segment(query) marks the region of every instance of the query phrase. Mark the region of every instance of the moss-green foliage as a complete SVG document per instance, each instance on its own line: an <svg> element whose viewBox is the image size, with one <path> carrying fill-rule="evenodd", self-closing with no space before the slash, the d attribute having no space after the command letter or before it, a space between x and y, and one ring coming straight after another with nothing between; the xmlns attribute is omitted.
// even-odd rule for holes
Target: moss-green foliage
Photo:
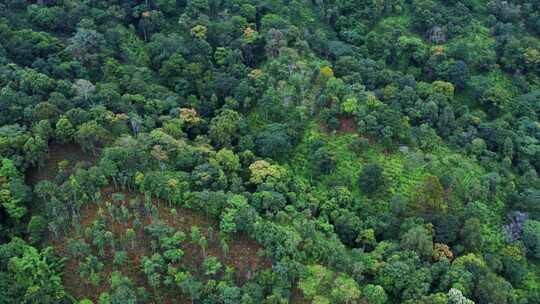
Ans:
<svg viewBox="0 0 540 304"><path fill-rule="evenodd" d="M0 2L0 277L2 299L14 302L44 303L55 302L144 303L170 301L200 303L471 303L540 303L538 263L540 140L540 51L538 1L443 1L439 0L385 1L227 1L185 0L68 2L11 0ZM56 255L68 258L63 272L47 247L52 246ZM49 285L43 276L54 277Z"/></svg>

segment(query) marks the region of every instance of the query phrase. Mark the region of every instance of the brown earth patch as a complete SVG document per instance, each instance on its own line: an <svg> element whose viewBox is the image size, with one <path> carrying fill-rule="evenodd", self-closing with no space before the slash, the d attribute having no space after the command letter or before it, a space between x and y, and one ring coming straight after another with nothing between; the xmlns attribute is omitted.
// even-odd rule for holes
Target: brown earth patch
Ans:
<svg viewBox="0 0 540 304"><path fill-rule="evenodd" d="M356 121L352 118L340 118L339 120L340 124L340 128L339 128L338 132L343 133L355 133L357 129L356 126Z"/></svg>
<svg viewBox="0 0 540 304"><path fill-rule="evenodd" d="M348 134L355 133L357 132L356 123L356 122L354 118L346 117L340 117L339 119L338 117L339 124L339 128L335 131L339 134ZM329 128L326 124L321 123L320 126L322 130L328 133L332 132L333 130Z"/></svg>
<svg viewBox="0 0 540 304"><path fill-rule="evenodd" d="M98 258L105 265L100 274L101 282L96 285L91 284L87 278L79 276L79 258L69 258L66 263L64 271L64 285L67 291L77 299L87 298L96 302L101 292L110 291L109 277L114 270L118 270L131 279L136 287L144 287L151 294L151 298L157 303L190 303L189 298L181 293L180 288L171 286L163 288L157 291L150 287L142 270L142 260L144 256L150 257L153 253L151 247L152 240L141 228L136 233L137 239L134 245L122 240L127 228L133 228L134 212L138 212L144 227L153 221L151 216L141 211L141 208L130 208L129 204L130 200L138 198L140 202L144 202L144 198L140 195L119 191L109 187L102 190L103 204L89 204L80 209L80 223L81 229L72 229L67 235L57 239L51 238L50 242L59 256L70 257L68 246L68 239L83 238L92 248L91 252L94 256L98 256L98 251L96 247L91 245L91 239L84 235L85 228L90 227L100 214L105 218L107 230L113 232L118 244L113 248L106 246L105 255ZM258 271L271 267L271 262L268 258L262 257L258 254L262 249L259 244L243 235L237 235L227 241L229 249L227 254L221 249L218 224L191 210L177 207L177 215L173 216L169 205L161 200L153 199L152 204L157 208L159 220L178 231L186 233L186 238L181 247L184 252L184 257L174 266L189 270L193 275L204 281L210 278L219 279L223 273L223 269L216 275L211 277L205 276L201 266L204 260L204 256L200 247L189 242L191 226L197 226L208 239L208 246L205 255L217 257L223 266L229 266L235 268L235 280L238 285L244 284ZM106 200L117 206L125 205L130 211L130 219L125 223L119 223L110 216L105 205ZM129 261L125 266L119 268L113 265L113 261L116 250L124 250L128 253ZM125 195L124 201L113 201L111 197L116 191ZM214 232L210 238L209 233L210 226ZM97 212L101 208L103 212Z"/></svg>
<svg viewBox="0 0 540 304"><path fill-rule="evenodd" d="M75 144L58 144L54 143L49 145L48 149L49 149L47 161L42 167L32 167L27 170L26 177L26 183L33 186L37 184L39 181L46 180L54 180L58 171L58 165L61 161L66 160L69 162L68 169L72 169L79 163L92 163L95 161L94 157L84 153L79 145Z"/></svg>

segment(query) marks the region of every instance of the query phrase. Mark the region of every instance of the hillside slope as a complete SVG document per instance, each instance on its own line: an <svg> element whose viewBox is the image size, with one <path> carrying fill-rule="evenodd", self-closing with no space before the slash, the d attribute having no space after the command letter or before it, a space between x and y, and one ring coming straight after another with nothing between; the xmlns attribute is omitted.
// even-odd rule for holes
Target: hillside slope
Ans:
<svg viewBox="0 0 540 304"><path fill-rule="evenodd" d="M540 44L540 2L490 0L326 1L92 0L9 0L0 2L0 303L269 303L531 304L540 302Z"/></svg>

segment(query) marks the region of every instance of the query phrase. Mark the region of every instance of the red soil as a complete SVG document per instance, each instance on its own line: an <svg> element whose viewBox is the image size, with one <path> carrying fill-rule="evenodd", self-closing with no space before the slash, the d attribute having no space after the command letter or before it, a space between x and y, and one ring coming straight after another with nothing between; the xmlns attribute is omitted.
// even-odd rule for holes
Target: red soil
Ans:
<svg viewBox="0 0 540 304"><path fill-rule="evenodd" d="M169 208L165 202L154 198L153 203L158 209L159 219L163 221L169 226L185 233L187 238L182 244L182 249L185 253L178 266L189 269L192 274L203 280L205 279L201 267L204 257L201 248L189 242L190 228L197 225L208 239L208 228L213 227L213 241L210 239L205 255L217 257L224 266L234 266L236 283L241 285L247 281L257 272L271 267L271 262L268 258L260 257L257 253L263 248L258 244L245 236L240 235L228 241L229 249L228 255L224 254L219 243L219 231L217 223L210 221L203 216L188 209L176 208L177 216L172 216ZM129 245L116 245L123 248L128 252L129 264L118 270L113 265L114 249L107 247L104 257L100 257L100 261L104 263L104 270L100 273L101 281L97 286L91 285L87 278L81 278L79 274L79 260L71 258L67 261L64 272L64 284L68 292L78 299L88 298L96 302L101 292L110 291L109 277L112 271L119 270L131 279L136 287L144 286L153 296L154 300L158 299L152 288L147 284L145 275L142 271L142 258L153 254L151 250L151 239L141 230L137 232L137 242L133 248ZM89 204L81 209L81 221L82 231L98 218L98 211L99 207L103 209L107 224L106 229L113 232L116 240L121 240L127 228L133 228L132 217L127 224L120 224L110 218L104 203L99 206L96 204ZM188 297L182 295L179 288L162 288L159 293L162 297L158 302L169 303L190 303ZM68 239L81 237L74 228L68 235L59 239L51 239L50 242L60 256L70 257L67 246ZM138 195L124 192L125 198L124 202L112 202L111 195L116 191L110 187L102 190L103 200L115 204L128 206L128 202ZM149 216L140 215L144 225L150 224L151 220ZM92 254L98 256L97 249L92 245ZM143 197L139 196L140 201L144 201ZM90 244L90 240L86 239L86 243Z"/></svg>
<svg viewBox="0 0 540 304"><path fill-rule="evenodd" d="M356 133L357 131L355 118L342 117L338 119L340 124L339 128L335 131L339 134L347 134ZM327 125L323 124L320 124L321 128L326 132L332 132L332 131Z"/></svg>
<svg viewBox="0 0 540 304"><path fill-rule="evenodd" d="M58 172L58 163L64 160L69 161L69 168L73 168L79 162L87 162L91 163L95 160L90 156L84 153L79 145L73 144L50 144L49 146L48 159L44 165L40 167L33 167L28 170L26 176L26 183L30 185L35 185L42 180L53 180Z"/></svg>

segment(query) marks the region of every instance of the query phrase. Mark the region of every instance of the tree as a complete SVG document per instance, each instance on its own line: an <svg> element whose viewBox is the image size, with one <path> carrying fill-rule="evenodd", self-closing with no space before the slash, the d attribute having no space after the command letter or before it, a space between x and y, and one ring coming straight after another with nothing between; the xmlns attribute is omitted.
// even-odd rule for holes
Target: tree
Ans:
<svg viewBox="0 0 540 304"><path fill-rule="evenodd" d="M226 149L220 149L212 159L210 159L210 163L222 167L225 172L233 173L239 171L241 167L239 157L233 151Z"/></svg>
<svg viewBox="0 0 540 304"><path fill-rule="evenodd" d="M47 156L48 152L48 148L47 144L43 139L39 137L30 137L24 145L23 148L25 152L25 157L30 164L35 166L39 166L43 165Z"/></svg>
<svg viewBox="0 0 540 304"><path fill-rule="evenodd" d="M83 97L85 101L87 101L89 97L89 95L95 91L96 87L89 81L85 79L78 79L73 85L73 87L76 91L78 95Z"/></svg>
<svg viewBox="0 0 540 304"><path fill-rule="evenodd" d="M158 8L167 14L173 14L175 11L177 7L177 4L175 0L157 0L156 3Z"/></svg>
<svg viewBox="0 0 540 304"><path fill-rule="evenodd" d="M213 276L214 275L220 270L222 266L218 259L213 256L209 256L204 259L203 264L204 265L202 265L205 272L205 275L209 276Z"/></svg>
<svg viewBox="0 0 540 304"><path fill-rule="evenodd" d="M45 237L47 233L48 222L47 221L43 216L37 215L33 215L27 225L27 232L29 235L29 241L33 244L39 244Z"/></svg>
<svg viewBox="0 0 540 304"><path fill-rule="evenodd" d="M151 38L154 33L158 32L164 26L164 22L165 18L162 12L158 10L151 10L149 11L143 11L139 20L139 27L142 29L145 41L147 41Z"/></svg>
<svg viewBox="0 0 540 304"><path fill-rule="evenodd" d="M180 247L186 236L183 232L177 230L172 236L168 237L164 237L160 239L160 245L163 250L165 250L163 253L164 258L170 261L175 263L179 262L184 255L184 251Z"/></svg>
<svg viewBox="0 0 540 304"><path fill-rule="evenodd" d="M98 304L110 304L111 302L111 297L109 293L107 292L102 292L99 296L98 300Z"/></svg>
<svg viewBox="0 0 540 304"><path fill-rule="evenodd" d="M227 109L222 112L211 120L209 128L209 136L212 141L216 147L229 147L237 140L240 124L242 118L240 114L232 110Z"/></svg>
<svg viewBox="0 0 540 304"><path fill-rule="evenodd" d="M222 232L227 234L237 232L238 228L237 222L239 221L238 216L239 212L249 207L247 200L243 196L239 195L233 195L227 199L227 206L224 210L221 215L220 225L220 229Z"/></svg>
<svg viewBox="0 0 540 304"><path fill-rule="evenodd" d="M444 190L442 186L438 177L430 175L425 177L424 181L422 183L411 201L411 206L414 211L419 212L424 216L431 217L437 215L444 214L447 210L447 205L444 200Z"/></svg>
<svg viewBox="0 0 540 304"><path fill-rule="evenodd" d="M100 259L93 255L88 255L84 260L79 263L79 268L80 272L79 274L81 278L87 278L91 284L97 287L100 283L101 278L100 277L100 272L104 269L104 264L98 260Z"/></svg>
<svg viewBox="0 0 540 304"><path fill-rule="evenodd" d="M109 132L95 121L93 119L92 121L84 123L80 126L75 134L75 139L81 146L86 152L91 152L96 155L98 147L103 144L108 140L109 136Z"/></svg>
<svg viewBox="0 0 540 304"><path fill-rule="evenodd" d="M30 191L24 183L24 179L16 167L13 161L3 157L0 169L0 203L10 217L17 222L21 220L27 211L26 203L30 200Z"/></svg>
<svg viewBox="0 0 540 304"><path fill-rule="evenodd" d="M506 137L504 141L503 148L503 155L511 159L512 159L514 152L514 145L511 137Z"/></svg>
<svg viewBox="0 0 540 304"><path fill-rule="evenodd" d="M312 265L307 267L306 272L300 279L298 285L302 291L305 297L309 299L313 299L318 296L320 292L327 292L329 287L328 285L333 275L331 271L320 265Z"/></svg>
<svg viewBox="0 0 540 304"><path fill-rule="evenodd" d="M336 165L335 157L329 152L327 148L321 147L317 149L316 148L315 152L310 155L313 163L313 167L318 171L324 174L327 174L333 171Z"/></svg>
<svg viewBox="0 0 540 304"><path fill-rule="evenodd" d="M473 155L479 156L483 154L486 150L487 146L485 141L483 139L479 138L475 138L471 143L470 146L470 150Z"/></svg>
<svg viewBox="0 0 540 304"><path fill-rule="evenodd" d="M485 241L482 224L478 218L471 218L466 220L461 231L461 235L465 248L472 252L480 252L482 248Z"/></svg>
<svg viewBox="0 0 540 304"><path fill-rule="evenodd" d="M145 256L142 260L143 271L147 278L149 285L155 290L161 286L162 278L162 274L165 264L163 257L159 253L155 253L149 258Z"/></svg>
<svg viewBox="0 0 540 304"><path fill-rule="evenodd" d="M475 303L471 300L466 298L459 289L451 288L448 293L448 304L473 304Z"/></svg>
<svg viewBox="0 0 540 304"><path fill-rule="evenodd" d="M206 249L208 245L207 239L206 238L202 233L199 227L195 226L191 226L191 241L195 244L199 246L203 252L203 257L206 257Z"/></svg>
<svg viewBox="0 0 540 304"><path fill-rule="evenodd" d="M336 219L333 219L335 230L341 241L345 244L349 246L354 246L359 235L362 227L362 223L357 215L350 211L345 209L341 209L338 214L338 210L334 211L332 215Z"/></svg>
<svg viewBox="0 0 540 304"><path fill-rule="evenodd" d="M32 23L44 29L51 29L58 30L62 29L63 21L62 19L64 11L61 7L56 6L48 7L44 4L48 1L42 0L37 1L38 4L33 4L27 7L27 11L30 19Z"/></svg>
<svg viewBox="0 0 540 304"><path fill-rule="evenodd" d="M137 304L137 296L134 289L134 286L131 280L117 271L114 271L111 275L110 280L111 284L112 292L110 296L110 304Z"/></svg>
<svg viewBox="0 0 540 304"><path fill-rule="evenodd" d="M348 304L351 303L355 303L360 297L361 293L357 283L351 278L347 275L343 273L340 273L334 282L334 286L330 292L331 297L335 303L344 303Z"/></svg>
<svg viewBox="0 0 540 304"><path fill-rule="evenodd" d="M131 244L131 248L134 249L135 247L136 234L135 230L131 228L127 228L125 232L125 236L127 241Z"/></svg>
<svg viewBox="0 0 540 304"><path fill-rule="evenodd" d="M355 303L355 301L359 300L361 293L357 283L345 273L334 274L334 273L321 265L311 265L306 267L305 271L301 275L298 285L307 299L311 299L313 303L342 303L346 304L351 303Z"/></svg>
<svg viewBox="0 0 540 304"><path fill-rule="evenodd" d="M205 163L194 168L191 174L191 178L197 190L202 190L207 189L212 190L216 190L224 189L227 184L227 177L223 171L217 167L212 166L207 163Z"/></svg>
<svg viewBox="0 0 540 304"><path fill-rule="evenodd" d="M475 291L475 295L478 300L478 304L484 304L497 303L504 304L508 303L510 294L512 287L509 283L502 278L491 272L483 276L478 279L478 285Z"/></svg>
<svg viewBox="0 0 540 304"><path fill-rule="evenodd" d="M367 284L362 290L363 297L367 300L367 303L374 304L383 304L387 303L387 296L385 291L381 286L377 285Z"/></svg>
<svg viewBox="0 0 540 304"><path fill-rule="evenodd" d="M50 92L54 89L55 85L55 81L48 76L33 69L26 69L20 71L21 78L20 81L20 89L29 95L38 95L46 98ZM52 110L56 108L55 106L47 103L43 103L47 110Z"/></svg>
<svg viewBox="0 0 540 304"><path fill-rule="evenodd" d="M372 195L378 192L383 190L385 187L385 179L383 175L383 169L377 164L369 164L364 167L360 173L359 177L360 187L363 192Z"/></svg>
<svg viewBox="0 0 540 304"><path fill-rule="evenodd" d="M122 250L118 250L120 251L116 251L114 257L113 264L118 267L122 267L125 266L128 261L129 258L127 252Z"/></svg>
<svg viewBox="0 0 540 304"><path fill-rule="evenodd" d="M280 193L275 191L262 191L253 193L251 202L254 207L262 214L275 214L284 208L287 204L286 197Z"/></svg>
<svg viewBox="0 0 540 304"><path fill-rule="evenodd" d="M192 28L191 29L191 35L196 38L200 39L205 40L207 36L207 29L205 26L201 25L197 25Z"/></svg>
<svg viewBox="0 0 540 304"><path fill-rule="evenodd" d="M470 73L468 65L463 61L459 60L452 63L447 72L446 78L458 88L464 88L470 78Z"/></svg>
<svg viewBox="0 0 540 304"><path fill-rule="evenodd" d="M264 130L259 134L255 140L256 147L257 151L261 156L266 157L270 157L276 159L283 157L288 150L292 147L291 140L287 128L287 126L283 124L274 123L266 126Z"/></svg>
<svg viewBox="0 0 540 304"><path fill-rule="evenodd" d="M493 86L488 88L484 91L480 97L480 102L484 104L487 108L489 112L496 113L503 111L505 111L509 104L511 100L511 96L509 92L504 88L500 86Z"/></svg>
<svg viewBox="0 0 540 304"><path fill-rule="evenodd" d="M97 59L101 50L102 50L106 43L103 35L94 30L90 29L82 28L78 28L75 34L69 41L70 43L66 49L67 51L71 53L73 57L83 63L83 65L88 66L91 64L97 64Z"/></svg>
<svg viewBox="0 0 540 304"><path fill-rule="evenodd" d="M177 53L167 58L169 59L164 60L159 71L160 76L166 79L168 83L172 85L176 85L180 81L182 76L184 76L186 72L184 72L187 68L187 64L186 60L182 54Z"/></svg>
<svg viewBox="0 0 540 304"><path fill-rule="evenodd" d="M23 29L15 31L10 31L8 26L7 28L3 26L2 29L3 37L9 33L10 39L3 39L3 44L10 55L13 56L15 62L22 65L29 66L38 58L46 58L50 54L54 54L62 49L59 39L48 33L34 31L30 29Z"/></svg>
<svg viewBox="0 0 540 304"><path fill-rule="evenodd" d="M52 136L54 131L49 120L41 120L36 124L32 127L32 129L33 133L38 137L42 139L46 142L49 142L49 140Z"/></svg>
<svg viewBox="0 0 540 304"><path fill-rule="evenodd" d="M64 116L58 120L56 124L55 131L56 139L61 143L67 143L72 141L75 133L75 130L72 124L69 119Z"/></svg>
<svg viewBox="0 0 540 304"><path fill-rule="evenodd" d="M40 121L41 120L49 120L47 119L55 120L60 112L60 109L55 105L48 102L39 102L34 108L32 112L32 117L33 115L34 120Z"/></svg>
<svg viewBox="0 0 540 304"><path fill-rule="evenodd" d="M90 246L83 240L85 239L72 239L68 241L68 245L67 247L70 253L73 257L77 259L81 259L83 258L90 253Z"/></svg>
<svg viewBox="0 0 540 304"><path fill-rule="evenodd" d="M540 259L540 222L535 220L529 220L524 223L523 229L523 242L526 248L529 255L535 258Z"/></svg>
<svg viewBox="0 0 540 304"><path fill-rule="evenodd" d="M187 294L190 298L192 303L200 297L203 286L204 285L200 282L187 271L185 272L178 272L175 276L175 281L178 286L182 289L183 293Z"/></svg>
<svg viewBox="0 0 540 304"><path fill-rule="evenodd" d="M283 33L275 28L272 28L267 32L266 37L266 46L265 46L267 53L270 58L275 58L279 56L281 48L285 46L286 44L286 40Z"/></svg>
<svg viewBox="0 0 540 304"><path fill-rule="evenodd" d="M431 285L432 277L429 269L420 265L420 261L416 253L409 251L398 251L390 256L380 270L376 279L377 284L381 285L389 294L404 301L410 299L417 299L427 294Z"/></svg>
<svg viewBox="0 0 540 304"><path fill-rule="evenodd" d="M0 192L0 202L11 218L18 221L26 214L27 208L22 204L21 200L13 196L10 190L2 189Z"/></svg>
<svg viewBox="0 0 540 304"><path fill-rule="evenodd" d="M9 271L13 274L14 282L22 288L24 301L30 303L56 303L62 300L65 296L65 292L62 285L61 272L63 264L63 260L54 257L52 248L48 247L41 251L31 246L25 245L22 255L13 257L9 261Z"/></svg>
<svg viewBox="0 0 540 304"><path fill-rule="evenodd" d="M250 182L257 185L266 182L274 183L278 182L282 180L286 177L287 173L286 169L278 165L273 165L263 160L257 160L250 165L249 169L251 173Z"/></svg>
<svg viewBox="0 0 540 304"><path fill-rule="evenodd" d="M422 226L415 226L402 235L401 240L401 247L406 250L410 250L414 251L421 257L425 259L430 259L433 253L433 245L432 236L430 232L426 228Z"/></svg>

